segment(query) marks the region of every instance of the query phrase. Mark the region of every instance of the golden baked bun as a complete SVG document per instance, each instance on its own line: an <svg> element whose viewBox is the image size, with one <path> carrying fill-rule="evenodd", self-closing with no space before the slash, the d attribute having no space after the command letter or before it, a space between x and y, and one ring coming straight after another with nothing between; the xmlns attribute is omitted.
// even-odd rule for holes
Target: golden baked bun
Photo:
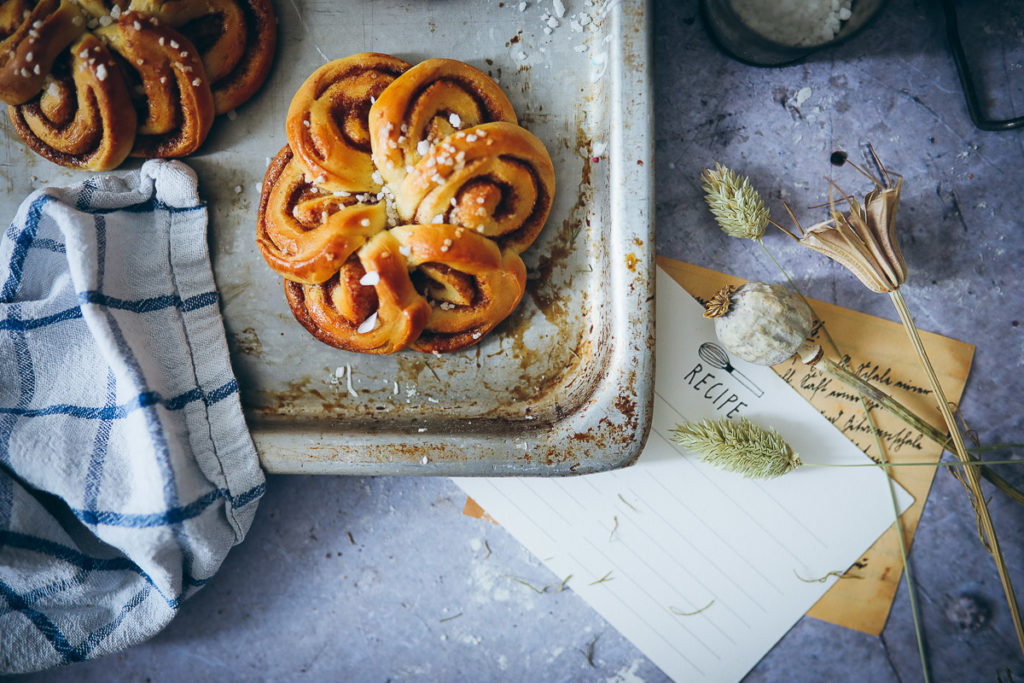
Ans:
<svg viewBox="0 0 1024 683"><path fill-rule="evenodd" d="M472 346L516 309L525 291L526 269L519 255L537 238L551 209L555 183L552 162L541 140L519 126L508 98L491 78L472 66L454 60L430 59L413 67L389 55L365 52L326 64L309 77L292 100L286 127L289 142L274 159L265 176L258 216L257 243L268 264L285 279L286 298L296 318L319 340L345 350L388 354L407 347L426 352L450 352Z"/></svg>
<svg viewBox="0 0 1024 683"><path fill-rule="evenodd" d="M62 166L104 171L118 166L129 154L142 157L181 157L198 150L209 132L215 115L230 111L250 98L266 79L276 46L276 22L270 0L6 0L0 8L0 99L9 105L9 115L16 132L36 153Z"/></svg>

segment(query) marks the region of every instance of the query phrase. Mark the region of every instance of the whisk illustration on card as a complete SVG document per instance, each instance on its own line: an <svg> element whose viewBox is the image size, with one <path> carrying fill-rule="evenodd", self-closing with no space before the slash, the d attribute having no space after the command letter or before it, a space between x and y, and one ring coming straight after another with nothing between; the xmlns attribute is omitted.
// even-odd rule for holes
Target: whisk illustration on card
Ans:
<svg viewBox="0 0 1024 683"><path fill-rule="evenodd" d="M762 397L764 393L754 382L733 366L727 353L721 346L711 342L706 342L701 344L698 350L698 355L700 359L711 366L728 372L742 385L757 397Z"/></svg>

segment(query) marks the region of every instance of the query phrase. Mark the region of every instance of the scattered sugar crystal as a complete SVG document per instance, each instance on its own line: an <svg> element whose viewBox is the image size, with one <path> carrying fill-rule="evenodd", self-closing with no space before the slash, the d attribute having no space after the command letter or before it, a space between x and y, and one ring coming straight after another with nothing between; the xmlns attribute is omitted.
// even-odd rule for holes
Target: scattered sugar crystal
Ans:
<svg viewBox="0 0 1024 683"><path fill-rule="evenodd" d="M116 19L120 16L121 12L120 7L115 4L111 7L110 11L110 15L112 19Z"/></svg>
<svg viewBox="0 0 1024 683"><path fill-rule="evenodd" d="M234 189L234 191L236 194L240 194L242 191L242 186L240 185L236 185Z"/></svg>
<svg viewBox="0 0 1024 683"><path fill-rule="evenodd" d="M108 73L105 65L99 64L96 69L96 76L98 80L103 81L107 78Z"/></svg>
<svg viewBox="0 0 1024 683"><path fill-rule="evenodd" d="M565 16L566 9L563 0L553 0L553 6L555 15L560 18Z"/></svg>
<svg viewBox="0 0 1024 683"><path fill-rule="evenodd" d="M172 49L177 49L180 47L178 43L174 40L173 39L169 41L169 44Z"/></svg>
<svg viewBox="0 0 1024 683"><path fill-rule="evenodd" d="M560 25L559 24L558 20L553 17L549 17L546 22L548 27L553 28L551 29L556 28Z"/></svg>
<svg viewBox="0 0 1024 683"><path fill-rule="evenodd" d="M444 223L444 218L443 214L437 214L432 220L433 225L434 224L440 224Z"/></svg>
<svg viewBox="0 0 1024 683"><path fill-rule="evenodd" d="M229 110L226 114L227 118L232 121L237 119L237 114L236 110L232 109L233 110Z"/></svg>
<svg viewBox="0 0 1024 683"><path fill-rule="evenodd" d="M526 9L528 5L527 2L520 2L518 6L519 11L522 12Z"/></svg>
<svg viewBox="0 0 1024 683"><path fill-rule="evenodd" d="M430 149L430 143L426 140L422 140L417 143L417 153L421 156L426 156Z"/></svg>
<svg viewBox="0 0 1024 683"><path fill-rule="evenodd" d="M103 16L98 19L100 26L106 27L113 23L113 19L108 15Z"/></svg>
<svg viewBox="0 0 1024 683"><path fill-rule="evenodd" d="M376 328L378 316L377 312L375 312L367 318L357 329L357 333L361 334L365 334L372 331Z"/></svg>
<svg viewBox="0 0 1024 683"><path fill-rule="evenodd" d="M380 281L379 273L376 271L367 271L360 280L359 283L365 286L373 286L377 285Z"/></svg>
<svg viewBox="0 0 1024 683"><path fill-rule="evenodd" d="M371 222L369 218L365 218L360 221L360 225L364 227L369 227L371 223Z"/></svg>

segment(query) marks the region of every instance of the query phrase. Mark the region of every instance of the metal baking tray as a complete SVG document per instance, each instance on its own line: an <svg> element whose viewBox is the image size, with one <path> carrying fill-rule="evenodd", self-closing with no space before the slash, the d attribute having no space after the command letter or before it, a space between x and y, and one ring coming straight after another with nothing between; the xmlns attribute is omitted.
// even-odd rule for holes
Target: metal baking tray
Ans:
<svg viewBox="0 0 1024 683"><path fill-rule="evenodd" d="M197 172L210 215L210 247L227 333L249 427L264 465L271 472L332 474L503 475L560 475L607 470L632 463L641 451L650 425L653 384L654 223L649 7L643 0L492 0L312 2L277 1L279 44L274 66L265 88L233 116L220 117L201 152L186 160ZM290 99L303 80L325 61L361 51L388 52L413 63L435 56L464 60L491 74L509 95L522 124L546 143L556 168L557 188L553 210L539 239L523 256L530 278L521 307L473 349L438 356L406 351L386 357L347 353L317 342L295 321L285 301L281 281L265 264L255 245L256 208L264 169L285 141L284 122ZM17 204L33 187L79 181L84 174L60 169L30 154L5 124L0 170L8 185L3 207L12 218Z"/></svg>

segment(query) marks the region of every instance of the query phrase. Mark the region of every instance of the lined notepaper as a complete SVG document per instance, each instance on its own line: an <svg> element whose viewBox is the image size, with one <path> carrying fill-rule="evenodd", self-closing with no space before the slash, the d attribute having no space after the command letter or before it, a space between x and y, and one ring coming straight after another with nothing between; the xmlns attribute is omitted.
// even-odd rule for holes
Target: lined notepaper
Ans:
<svg viewBox="0 0 1024 683"><path fill-rule="evenodd" d="M653 423L649 441L635 467L574 478L499 478L455 479L461 487L559 577L570 577L567 584L674 680L739 680L837 579L833 573L847 570L894 520L888 481L878 467L803 467L775 480L758 482L712 468L671 441L670 430L681 421L727 416L775 427L807 463L857 464L871 461L772 371L732 358L726 370L700 344L717 343L712 322L702 317L703 308L660 269L658 275L656 375ZM913 499L897 487L898 502L904 510Z"/></svg>

